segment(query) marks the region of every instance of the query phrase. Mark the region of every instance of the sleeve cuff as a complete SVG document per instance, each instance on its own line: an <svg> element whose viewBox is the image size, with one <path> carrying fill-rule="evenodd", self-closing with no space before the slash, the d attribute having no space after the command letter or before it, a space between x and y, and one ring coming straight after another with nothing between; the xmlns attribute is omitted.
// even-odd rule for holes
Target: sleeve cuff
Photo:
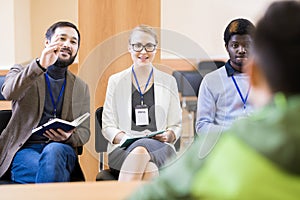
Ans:
<svg viewBox="0 0 300 200"><path fill-rule="evenodd" d="M36 58L36 62L39 67L40 68L44 71L42 72L46 72L47 70L47 69L41 66L40 63L40 59L38 58Z"/></svg>

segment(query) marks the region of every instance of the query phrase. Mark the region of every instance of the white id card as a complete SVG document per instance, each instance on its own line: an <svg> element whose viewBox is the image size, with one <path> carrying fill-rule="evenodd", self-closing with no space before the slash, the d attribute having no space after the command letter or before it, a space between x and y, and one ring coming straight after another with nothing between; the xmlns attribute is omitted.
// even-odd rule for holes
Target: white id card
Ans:
<svg viewBox="0 0 300 200"><path fill-rule="evenodd" d="M148 125L149 125L149 120L148 109L147 105L137 105L135 108L136 124L137 126Z"/></svg>

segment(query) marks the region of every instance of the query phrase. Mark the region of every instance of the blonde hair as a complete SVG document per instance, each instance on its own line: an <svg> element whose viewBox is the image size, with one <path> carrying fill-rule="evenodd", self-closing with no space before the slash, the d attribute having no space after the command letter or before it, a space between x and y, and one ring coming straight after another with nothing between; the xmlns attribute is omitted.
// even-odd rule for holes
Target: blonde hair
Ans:
<svg viewBox="0 0 300 200"><path fill-rule="evenodd" d="M129 36L129 44L131 44L131 39L134 32L139 31L146 33L152 36L155 40L156 44L158 43L157 35L155 31L154 31L152 27L142 24L143 25L140 25L136 27L133 29L132 30Z"/></svg>

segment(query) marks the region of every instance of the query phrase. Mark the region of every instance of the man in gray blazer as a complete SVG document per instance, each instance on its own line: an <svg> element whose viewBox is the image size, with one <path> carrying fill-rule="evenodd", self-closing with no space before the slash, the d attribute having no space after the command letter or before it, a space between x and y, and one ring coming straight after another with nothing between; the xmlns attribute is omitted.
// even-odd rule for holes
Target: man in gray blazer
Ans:
<svg viewBox="0 0 300 200"><path fill-rule="evenodd" d="M5 98L12 101L12 116L6 128L2 133L0 137L0 178L7 172L11 174L12 181L20 183L66 182L72 180L74 172L81 168L78 165L77 150L83 146L90 138L89 120L84 121L80 126L70 131L66 132L61 129L51 129L46 131L42 134L36 134L32 133L32 129L42 125L50 120L54 118L59 118L69 121L71 121L87 112L90 112L90 98L88 85L68 70L68 66L72 64L77 54L80 44L80 34L76 26L69 22L57 22L50 27L46 32L45 45L40 57L34 60L25 67L20 65L16 65L11 68L7 75L1 91ZM85 180L80 169L81 178L81 180Z"/></svg>

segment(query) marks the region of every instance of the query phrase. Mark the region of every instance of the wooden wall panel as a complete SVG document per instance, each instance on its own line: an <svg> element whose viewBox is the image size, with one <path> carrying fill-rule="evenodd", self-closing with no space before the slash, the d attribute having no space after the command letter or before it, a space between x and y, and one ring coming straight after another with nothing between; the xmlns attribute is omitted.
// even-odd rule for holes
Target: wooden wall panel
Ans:
<svg viewBox="0 0 300 200"><path fill-rule="evenodd" d="M100 43L109 38L124 31L127 31L140 24L146 24L155 27L160 27L160 0L150 0L152 1L144 0L85 0L83 1L79 1L79 28L81 32L82 36L82 45L80 51L79 60L82 61L84 60L92 49Z"/></svg>
<svg viewBox="0 0 300 200"><path fill-rule="evenodd" d="M0 74L1 76L6 75L9 70L0 70Z"/></svg>
<svg viewBox="0 0 300 200"><path fill-rule="evenodd" d="M110 75L122 70L130 66L132 62L127 49L127 41L128 37L124 37L122 34L127 34L129 30L140 24L146 24L155 27L160 27L160 0L83 0L78 0L78 23L81 34L81 45L79 53L79 60L78 75L89 84L91 96L91 138L89 142L85 147L84 152L80 160L82 166L86 177L88 181L94 180L98 170L98 155L94 150L94 116L93 114L97 107L102 106L104 101L106 91L107 81ZM157 52L156 62L160 61L160 54ZM119 48L123 48L122 52ZM121 37L125 39L120 40ZM118 54L115 52L121 52Z"/></svg>

